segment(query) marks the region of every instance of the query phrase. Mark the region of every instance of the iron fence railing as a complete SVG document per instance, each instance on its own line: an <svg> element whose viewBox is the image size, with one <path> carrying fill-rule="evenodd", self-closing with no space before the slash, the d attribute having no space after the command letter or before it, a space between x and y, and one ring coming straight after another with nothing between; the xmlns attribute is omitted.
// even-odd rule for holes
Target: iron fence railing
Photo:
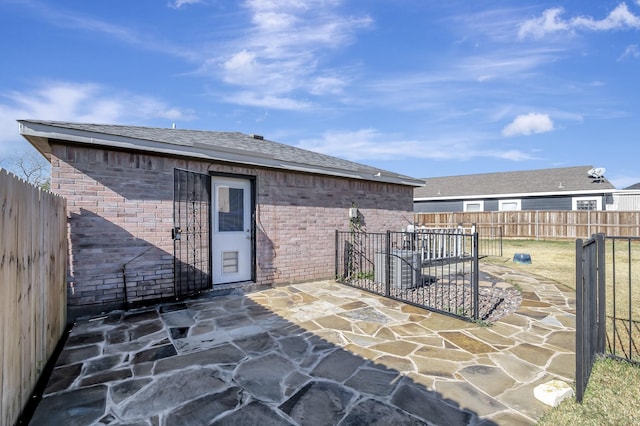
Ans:
<svg viewBox="0 0 640 426"><path fill-rule="evenodd" d="M339 282L394 299L431 310L469 320L481 320L488 317L492 310L492 300L479 300L478 237L477 233L469 233L456 229L448 230L423 230L411 232L393 232L379 233L336 231L336 278Z"/></svg>
<svg viewBox="0 0 640 426"><path fill-rule="evenodd" d="M466 227L460 224L456 227L440 227L418 226L407 226L406 232L424 233L424 232L437 235L442 234L456 234L469 235L478 232L478 247L477 251L480 258L490 256L497 256L501 257L503 252L503 230L501 226L493 226L487 225L479 226L472 224ZM440 241L436 236L430 239L437 245ZM468 237L465 242L472 241ZM467 246L465 250L470 250Z"/></svg>
<svg viewBox="0 0 640 426"><path fill-rule="evenodd" d="M474 225L475 230L478 234L478 249L479 257L495 256L502 257L503 253L503 230L502 226Z"/></svg>
<svg viewBox="0 0 640 426"><path fill-rule="evenodd" d="M606 236L606 250L611 253L607 258L606 295L607 302L606 317L606 355L640 364L640 237L612 237Z"/></svg>
<svg viewBox="0 0 640 426"><path fill-rule="evenodd" d="M576 242L576 400L581 403L595 359L599 356L612 357L640 365L640 290L637 286L640 272L635 269L640 262L640 237L605 236L604 234L595 234L591 239L584 241L579 238Z"/></svg>

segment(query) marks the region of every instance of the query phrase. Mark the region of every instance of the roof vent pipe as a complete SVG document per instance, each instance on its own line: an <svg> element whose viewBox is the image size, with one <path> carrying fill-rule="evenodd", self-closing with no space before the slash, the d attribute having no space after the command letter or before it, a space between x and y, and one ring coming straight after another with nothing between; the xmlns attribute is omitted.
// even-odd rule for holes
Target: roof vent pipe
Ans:
<svg viewBox="0 0 640 426"><path fill-rule="evenodd" d="M257 140L263 140L264 138L264 136L256 134L251 134L251 137Z"/></svg>

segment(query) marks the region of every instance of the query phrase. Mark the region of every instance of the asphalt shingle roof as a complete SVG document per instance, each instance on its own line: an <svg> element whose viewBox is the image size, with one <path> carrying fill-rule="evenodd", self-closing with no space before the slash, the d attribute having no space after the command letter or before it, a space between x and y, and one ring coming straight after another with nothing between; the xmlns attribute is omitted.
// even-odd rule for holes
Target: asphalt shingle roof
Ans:
<svg viewBox="0 0 640 426"><path fill-rule="evenodd" d="M584 191L593 191L612 190L616 188L605 178L599 180L589 176L588 172L593 166L578 166L576 167L556 168L520 171L429 178L425 178L425 186L414 189L414 199L429 198L444 198L517 194L554 193Z"/></svg>
<svg viewBox="0 0 640 426"><path fill-rule="evenodd" d="M298 170L313 169L308 171L330 170L347 172L364 179L375 180L377 174L381 181L396 181L414 186L420 185L421 181L417 179L354 162L237 132L227 132L145 127L137 126L97 124L34 120L19 120L23 128L30 125L41 125L52 131L56 131L84 138L83 143L91 143L92 136L107 140L113 138L115 143L119 137L135 144L141 142L140 146L144 146L144 141L178 147L183 147L182 152L188 151L212 154L218 152L230 153L242 157L263 159L264 166ZM37 132L21 131L25 137L36 136Z"/></svg>

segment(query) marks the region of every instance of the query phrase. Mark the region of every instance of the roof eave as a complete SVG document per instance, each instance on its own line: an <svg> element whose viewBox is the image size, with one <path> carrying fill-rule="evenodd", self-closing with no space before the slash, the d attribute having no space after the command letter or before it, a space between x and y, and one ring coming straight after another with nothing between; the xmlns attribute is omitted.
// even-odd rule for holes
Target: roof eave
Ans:
<svg viewBox="0 0 640 426"><path fill-rule="evenodd" d="M361 172L317 166L312 166L289 161L282 161L266 155L259 155L250 151L235 149L205 148L195 142L193 146L174 145L164 142L97 133L82 130L70 129L22 120L18 120L20 127L20 134L50 160L51 149L49 139L55 139L101 147L141 151L196 158L204 160L229 162L233 163L284 170L289 170L340 177L418 187L424 185L424 180L386 175L382 173L377 175Z"/></svg>
<svg viewBox="0 0 640 426"><path fill-rule="evenodd" d="M595 189L583 190L544 192L524 193L502 194L465 195L449 196L421 197L415 197L413 201L438 201L461 200L490 199L507 199L531 197L536 197L540 196L544 197L549 196L567 196L582 195L601 194L618 192L619 190L611 188L597 190Z"/></svg>

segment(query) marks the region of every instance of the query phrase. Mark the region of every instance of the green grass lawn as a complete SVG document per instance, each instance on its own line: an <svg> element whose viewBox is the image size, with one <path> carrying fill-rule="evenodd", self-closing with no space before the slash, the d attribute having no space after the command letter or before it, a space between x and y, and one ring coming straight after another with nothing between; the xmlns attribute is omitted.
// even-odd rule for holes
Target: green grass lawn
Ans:
<svg viewBox="0 0 640 426"><path fill-rule="evenodd" d="M595 426L606 425L640 425L640 367L632 365L626 362L605 358L597 361L594 365L589 383L583 398L582 404L578 404L573 397L564 401L557 407L551 410L538 421L538 425L591 425Z"/></svg>
<svg viewBox="0 0 640 426"><path fill-rule="evenodd" d="M502 249L503 253L502 257L488 257L482 260L485 262L503 264L508 264L510 268L524 271L541 276L575 289L575 241L552 241L530 240L508 240L504 239L502 245ZM532 264L521 264L512 262L515 253L527 253L531 255Z"/></svg>
<svg viewBox="0 0 640 426"><path fill-rule="evenodd" d="M627 362L603 358L595 362L582 404L578 404L573 397L568 399L545 415L538 424L545 425L640 425L640 367ZM575 241L503 240L503 257L487 257L483 262L507 264L513 269L525 271L545 278L575 290ZM615 245L616 267L615 273L618 284L616 288L616 300L623 301L616 304L616 315L628 318L630 299L632 318L636 320L640 319L640 250L637 245L629 247ZM611 242L607 242L605 250L608 268L607 277L607 308L610 315L613 309L611 283L613 248ZM532 264L517 264L512 261L514 253L530 253L532 260ZM634 336L635 344L640 346L640 334Z"/></svg>

